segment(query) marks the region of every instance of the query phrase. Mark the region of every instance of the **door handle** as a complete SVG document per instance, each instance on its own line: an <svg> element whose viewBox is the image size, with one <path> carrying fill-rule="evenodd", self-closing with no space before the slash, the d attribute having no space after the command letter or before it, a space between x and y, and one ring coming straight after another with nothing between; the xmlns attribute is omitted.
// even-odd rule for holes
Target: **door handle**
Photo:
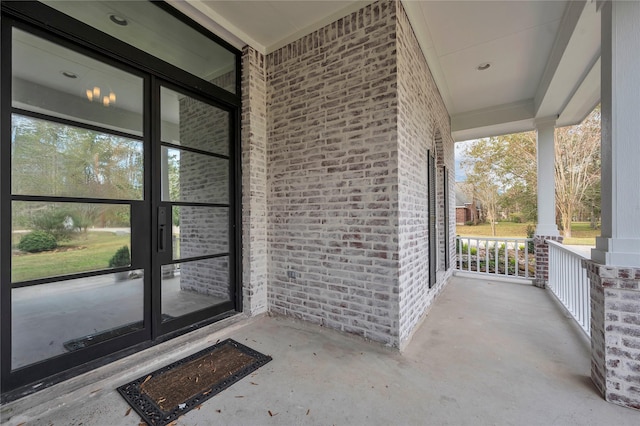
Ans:
<svg viewBox="0 0 640 426"><path fill-rule="evenodd" d="M163 253L166 249L166 207L158 207L158 251Z"/></svg>
<svg viewBox="0 0 640 426"><path fill-rule="evenodd" d="M160 252L164 252L165 250L165 228L164 224L159 226L158 245L158 251Z"/></svg>

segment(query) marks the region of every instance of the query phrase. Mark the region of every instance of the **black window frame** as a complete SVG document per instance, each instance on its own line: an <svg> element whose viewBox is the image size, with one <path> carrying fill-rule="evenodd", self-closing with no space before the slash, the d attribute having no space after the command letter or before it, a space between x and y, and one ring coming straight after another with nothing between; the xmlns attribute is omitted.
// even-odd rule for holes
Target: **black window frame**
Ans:
<svg viewBox="0 0 640 426"><path fill-rule="evenodd" d="M444 208L444 259L445 271L449 271L450 265L450 218L449 181L449 176L447 166L442 166L443 174L443 186Z"/></svg>
<svg viewBox="0 0 640 426"><path fill-rule="evenodd" d="M12 88L11 74L12 28L19 28L104 62L116 64L119 68L130 69L151 77L145 79L145 136L138 139L144 140L146 151L154 141L148 140L150 133L160 136L158 131L146 132L155 125L151 116L151 105L159 100L152 89L159 86L158 81L168 82L184 92L193 93L230 112L230 140L229 159L231 171L229 178L229 230L230 234L229 245L230 279L234 292L232 301L236 312L242 312L241 181L241 58L242 52L168 4L156 1L149 1L235 54L235 93L230 92L68 16L40 2L2 1L1 6L0 48L2 53L0 65L0 123L0 190L3 200L11 198L11 151L9 123L13 112L11 92ZM136 344L141 335L132 332L130 339L123 340L124 346L106 355L95 349L86 349L76 357L65 355L64 359L53 358L47 361L52 368L41 368L40 363L11 370L11 355L11 289L20 286L4 285L11 282L11 260L11 245L3 242L11 241L11 203L3 202L0 208L0 257L1 264L0 271L0 309L2 316L0 350L2 365L0 389L2 404L36 391L32 385L37 384L38 390L98 367L231 315L231 311L221 311L216 316L188 321L176 321L171 327L160 330L160 324L153 324L151 328L157 331L141 331L145 340ZM150 162L155 160L151 155L145 155L145 183L156 177L151 175ZM157 242L155 233L151 232L150 250ZM145 302L145 319L150 305ZM150 188L145 184L145 198ZM85 273L77 276L90 276L94 273ZM144 286L151 285L149 279ZM104 200L112 203L118 200Z"/></svg>
<svg viewBox="0 0 640 426"><path fill-rule="evenodd" d="M436 232L436 224L437 220L436 205L437 184L436 179L436 160L432 150L427 150L427 199L428 251L429 279L428 286L430 290L436 283L437 259L437 254L438 250L437 245L438 238Z"/></svg>

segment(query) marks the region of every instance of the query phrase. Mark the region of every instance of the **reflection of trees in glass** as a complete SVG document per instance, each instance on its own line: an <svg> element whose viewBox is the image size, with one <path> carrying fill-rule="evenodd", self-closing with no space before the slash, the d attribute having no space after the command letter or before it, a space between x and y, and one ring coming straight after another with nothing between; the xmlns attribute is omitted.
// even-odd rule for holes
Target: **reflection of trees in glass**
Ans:
<svg viewBox="0 0 640 426"><path fill-rule="evenodd" d="M12 189L15 194L83 197L117 199L141 199L143 188L143 162L142 143L135 140L18 115L14 115L12 122Z"/></svg>
<svg viewBox="0 0 640 426"><path fill-rule="evenodd" d="M176 150L168 150L167 161L167 167L169 186L169 200L176 201L180 199L180 153ZM179 214L179 206L172 206L172 221L173 225L178 226L180 221Z"/></svg>
<svg viewBox="0 0 640 426"><path fill-rule="evenodd" d="M12 205L13 229L35 229L45 231L55 236L58 241L65 241L81 233L86 235L89 227L130 227L130 205L122 205L95 203L52 203L21 201L13 201Z"/></svg>
<svg viewBox="0 0 640 426"><path fill-rule="evenodd" d="M167 166L169 182L169 193L170 199L175 201L180 199L180 176L179 172L180 164L180 155L179 151L175 150L168 150L167 159L168 164Z"/></svg>

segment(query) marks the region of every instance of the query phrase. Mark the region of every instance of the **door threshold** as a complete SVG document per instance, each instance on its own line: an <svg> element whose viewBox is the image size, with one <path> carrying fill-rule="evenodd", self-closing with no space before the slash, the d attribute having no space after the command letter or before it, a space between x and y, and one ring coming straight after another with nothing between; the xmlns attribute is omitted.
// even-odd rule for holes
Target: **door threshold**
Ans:
<svg viewBox="0 0 640 426"><path fill-rule="evenodd" d="M42 417L45 413L69 406L80 401L106 393L150 371L155 370L214 344L227 337L232 333L252 323L263 315L249 317L245 314L239 313L232 316L140 351L67 380L6 403L0 406L0 423L4 424L10 420L26 423Z"/></svg>

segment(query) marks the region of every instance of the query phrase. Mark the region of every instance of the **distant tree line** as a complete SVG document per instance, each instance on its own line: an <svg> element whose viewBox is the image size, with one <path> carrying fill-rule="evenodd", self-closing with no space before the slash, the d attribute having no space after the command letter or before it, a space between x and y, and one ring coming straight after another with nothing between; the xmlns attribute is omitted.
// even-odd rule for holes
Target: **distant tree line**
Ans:
<svg viewBox="0 0 640 426"><path fill-rule="evenodd" d="M537 221L537 179L536 136L535 131L477 140L470 144L464 152L465 159L461 164L466 172L467 180L458 186L467 196L481 203L485 220L491 223L493 233L495 236L495 223L500 219L519 221ZM555 129L555 154L556 208L558 225L566 238L571 236L571 222L575 220L589 221L594 229L598 225L600 217L600 107L598 106L580 125L559 128Z"/></svg>
<svg viewBox="0 0 640 426"><path fill-rule="evenodd" d="M19 115L12 115L11 185L13 194L34 196L87 198L87 202L60 202L12 201L12 219L13 227L40 231L50 235L58 242L67 240L93 226L130 226L130 214L128 205L89 202L96 198L141 200L143 196L143 151L141 141Z"/></svg>

